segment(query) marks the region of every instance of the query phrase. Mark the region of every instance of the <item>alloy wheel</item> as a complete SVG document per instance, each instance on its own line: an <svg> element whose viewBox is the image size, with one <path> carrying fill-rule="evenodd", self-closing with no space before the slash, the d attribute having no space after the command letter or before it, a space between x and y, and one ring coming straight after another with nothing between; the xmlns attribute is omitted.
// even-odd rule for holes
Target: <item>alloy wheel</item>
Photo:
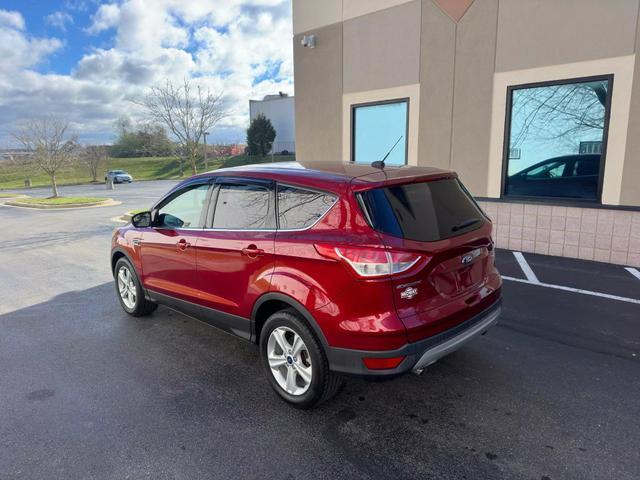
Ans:
<svg viewBox="0 0 640 480"><path fill-rule="evenodd" d="M293 330L287 327L277 327L271 333L267 342L267 359L271 372L279 386L288 393L295 396L303 395L308 389L312 380L313 371L309 352L302 338Z"/></svg>
<svg viewBox="0 0 640 480"><path fill-rule="evenodd" d="M120 297L125 306L130 309L134 309L136 304L137 297L136 290L136 286L133 277L128 267L123 265L119 268L117 276L118 280L118 288Z"/></svg>

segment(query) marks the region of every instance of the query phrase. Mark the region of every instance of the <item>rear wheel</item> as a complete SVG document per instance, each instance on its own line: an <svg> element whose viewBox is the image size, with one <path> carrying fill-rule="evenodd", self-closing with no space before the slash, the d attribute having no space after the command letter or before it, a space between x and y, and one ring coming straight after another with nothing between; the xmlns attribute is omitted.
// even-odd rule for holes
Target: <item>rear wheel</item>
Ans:
<svg viewBox="0 0 640 480"><path fill-rule="evenodd" d="M261 358L266 375L274 390L286 401L298 408L304 409L311 408L332 397L343 384L342 377L329 370L328 362L322 346L304 320L295 310L284 310L275 313L268 318L261 332L260 345Z"/></svg>
<svg viewBox="0 0 640 480"><path fill-rule="evenodd" d="M122 256L117 262L115 268L115 284L118 298L123 309L129 314L133 316L143 316L151 314L157 308L157 304L146 299L141 284L133 267L129 260Z"/></svg>

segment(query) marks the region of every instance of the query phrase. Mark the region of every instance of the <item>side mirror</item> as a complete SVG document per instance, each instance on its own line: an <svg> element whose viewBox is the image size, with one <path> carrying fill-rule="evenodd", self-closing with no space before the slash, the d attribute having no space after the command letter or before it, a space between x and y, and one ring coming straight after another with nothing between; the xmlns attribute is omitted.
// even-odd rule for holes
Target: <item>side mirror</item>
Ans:
<svg viewBox="0 0 640 480"><path fill-rule="evenodd" d="M132 225L136 228L141 228L150 227L152 223L152 215L150 211L146 211L134 214L131 220Z"/></svg>

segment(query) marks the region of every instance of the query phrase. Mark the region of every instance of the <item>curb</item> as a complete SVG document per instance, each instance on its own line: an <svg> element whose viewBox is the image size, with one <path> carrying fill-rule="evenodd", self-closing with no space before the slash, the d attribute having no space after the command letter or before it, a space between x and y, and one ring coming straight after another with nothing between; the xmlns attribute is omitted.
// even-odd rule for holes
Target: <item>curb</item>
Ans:
<svg viewBox="0 0 640 480"><path fill-rule="evenodd" d="M111 222L112 221L119 223L123 223L127 224L131 222L132 216L133 216L132 211L128 211L123 214L122 215L111 218Z"/></svg>
<svg viewBox="0 0 640 480"><path fill-rule="evenodd" d="M121 204L121 203L110 198L100 202L85 203L81 203L61 205L41 205L21 202L19 201L11 201L5 202L5 205L13 206L18 207L45 210L65 209L82 208L96 207L107 206L112 206Z"/></svg>
<svg viewBox="0 0 640 480"><path fill-rule="evenodd" d="M11 194L11 196L0 196L0 202L10 201L19 198L29 198L28 195L15 193L17 194Z"/></svg>

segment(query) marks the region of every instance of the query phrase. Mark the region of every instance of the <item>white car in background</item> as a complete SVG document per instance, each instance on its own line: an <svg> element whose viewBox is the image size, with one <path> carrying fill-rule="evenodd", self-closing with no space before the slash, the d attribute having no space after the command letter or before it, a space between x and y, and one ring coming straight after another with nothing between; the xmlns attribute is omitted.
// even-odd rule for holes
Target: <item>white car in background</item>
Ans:
<svg viewBox="0 0 640 480"><path fill-rule="evenodd" d="M111 179L115 183L129 183L133 182L133 177L124 170L111 170L107 172L105 178L105 182L107 182Z"/></svg>

